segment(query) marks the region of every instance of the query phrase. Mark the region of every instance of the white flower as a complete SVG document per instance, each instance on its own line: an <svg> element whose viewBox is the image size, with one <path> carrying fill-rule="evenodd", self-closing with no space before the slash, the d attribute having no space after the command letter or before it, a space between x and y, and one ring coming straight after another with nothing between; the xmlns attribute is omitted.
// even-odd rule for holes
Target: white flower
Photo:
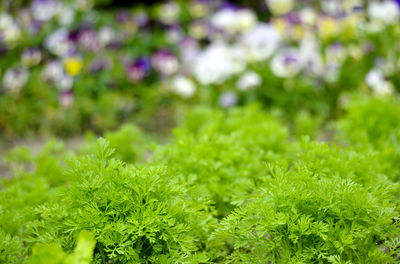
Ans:
<svg viewBox="0 0 400 264"><path fill-rule="evenodd" d="M373 87L379 86L381 83L385 81L385 78L381 70L377 69L371 69L366 76L366 78L365 80L368 86Z"/></svg>
<svg viewBox="0 0 400 264"><path fill-rule="evenodd" d="M400 16L400 12L399 8L395 2L393 1L388 0L381 2L377 2L375 1L370 3L368 7L368 13L370 17L373 22L375 20L383 23L389 25L393 25L398 23L399 21Z"/></svg>
<svg viewBox="0 0 400 264"><path fill-rule="evenodd" d="M280 15L288 13L294 8L294 0L266 0L266 2L271 12L276 15Z"/></svg>
<svg viewBox="0 0 400 264"><path fill-rule="evenodd" d="M72 24L74 20L75 16L75 11L72 7L65 4L63 4L59 7L57 15L60 25L64 26L68 26Z"/></svg>
<svg viewBox="0 0 400 264"><path fill-rule="evenodd" d="M215 14L211 17L211 25L212 25L217 28L225 31L229 33L233 33L235 31L236 17L236 11L229 9L226 8L221 10Z"/></svg>
<svg viewBox="0 0 400 264"><path fill-rule="evenodd" d="M244 32L252 28L256 25L257 21L257 17L255 13L252 11L248 9L241 9L236 12L236 17L235 28L237 32Z"/></svg>
<svg viewBox="0 0 400 264"><path fill-rule="evenodd" d="M244 61L239 58L237 53L235 49L222 42L216 42L207 47L198 57L194 63L193 73L199 82L205 85L210 84L217 83L221 83L233 75L238 73L242 71L246 65Z"/></svg>
<svg viewBox="0 0 400 264"><path fill-rule="evenodd" d="M328 14L333 15L337 15L343 12L343 1L341 0L323 0L325 1L321 1L321 6L323 11Z"/></svg>
<svg viewBox="0 0 400 264"><path fill-rule="evenodd" d="M314 25L317 19L317 15L314 9L307 7L299 11L300 20L304 23L308 25Z"/></svg>
<svg viewBox="0 0 400 264"><path fill-rule="evenodd" d="M315 36L316 35L310 34L306 34L303 38L300 44L300 56L302 67L309 73L313 75L318 75L316 76L322 75L324 69L322 57L320 53L320 46L318 41Z"/></svg>
<svg viewBox="0 0 400 264"><path fill-rule="evenodd" d="M275 51L278 47L281 37L279 33L275 28L268 24L264 23L261 23L257 25L251 30L242 36L241 42L244 47L247 51L247 56L250 61L254 60L257 61L264 60L270 57Z"/></svg>
<svg viewBox="0 0 400 264"><path fill-rule="evenodd" d="M10 44L15 42L20 38L21 34L21 30L19 26L15 21L11 15L4 13L0 15L0 39L6 43Z"/></svg>
<svg viewBox="0 0 400 264"><path fill-rule="evenodd" d="M97 36L99 42L102 47L106 46L112 42L114 39L115 41L116 34L112 27L104 26L106 27L103 27L98 31Z"/></svg>
<svg viewBox="0 0 400 264"><path fill-rule="evenodd" d="M5 73L3 77L3 85L5 89L11 92L18 92L24 87L27 82L29 77L29 73L26 69L22 68L9 68Z"/></svg>
<svg viewBox="0 0 400 264"><path fill-rule="evenodd" d="M177 19L179 15L180 11L180 7L177 3L173 2L168 2L161 5L159 11L159 17L162 22L166 24L173 24Z"/></svg>
<svg viewBox="0 0 400 264"><path fill-rule="evenodd" d="M69 52L73 50L73 47L71 42L69 41L68 36L68 32L65 28L60 28L47 37L45 41L45 47L50 51L56 55L63 56L64 56Z"/></svg>
<svg viewBox="0 0 400 264"><path fill-rule="evenodd" d="M192 97L196 91L196 87L193 81L186 77L181 75L174 77L172 80L171 88L173 92L177 94L186 99Z"/></svg>
<svg viewBox="0 0 400 264"><path fill-rule="evenodd" d="M365 80L367 84L373 91L376 95L388 95L393 93L394 89L393 84L388 81L381 70L375 68L370 71L367 75Z"/></svg>
<svg viewBox="0 0 400 264"><path fill-rule="evenodd" d="M58 89L62 91L66 91L72 89L72 88L74 81L73 77L65 74L55 83Z"/></svg>
<svg viewBox="0 0 400 264"><path fill-rule="evenodd" d="M300 54L298 50L293 48L285 48L280 51L275 55L270 64L271 69L274 74L278 77L285 78L289 78L293 77L299 73L301 69L301 58Z"/></svg>
<svg viewBox="0 0 400 264"><path fill-rule="evenodd" d="M45 81L56 82L57 82L62 79L65 74L64 73L64 68L62 63L58 61L53 61L48 63L47 63L42 73L42 76Z"/></svg>
<svg viewBox="0 0 400 264"><path fill-rule="evenodd" d="M252 90L253 89L261 84L261 77L256 73L251 71L247 71L249 72L244 73L237 82L236 85L237 86L239 90L244 91Z"/></svg>
<svg viewBox="0 0 400 264"><path fill-rule="evenodd" d="M34 0L31 5L32 15L36 20L43 21L47 21L53 18L57 12L58 12L60 3L58 1L50 0Z"/></svg>

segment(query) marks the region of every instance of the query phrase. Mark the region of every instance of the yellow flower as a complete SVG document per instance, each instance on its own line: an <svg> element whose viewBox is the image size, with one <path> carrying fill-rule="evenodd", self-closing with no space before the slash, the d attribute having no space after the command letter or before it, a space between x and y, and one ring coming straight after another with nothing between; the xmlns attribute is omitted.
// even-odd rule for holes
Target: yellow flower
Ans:
<svg viewBox="0 0 400 264"><path fill-rule="evenodd" d="M294 0L266 0L266 2L271 12L275 15L282 15L288 13L293 10L295 2Z"/></svg>
<svg viewBox="0 0 400 264"><path fill-rule="evenodd" d="M76 76L81 70L83 66L83 63L81 58L77 57L69 57L71 58L67 58L64 62L65 71L71 76Z"/></svg>
<svg viewBox="0 0 400 264"><path fill-rule="evenodd" d="M324 18L319 21L319 33L321 37L325 39L330 38L338 34L340 28L339 24L335 19L327 17L328 18Z"/></svg>
<svg viewBox="0 0 400 264"><path fill-rule="evenodd" d="M272 20L272 26L279 31L282 35L287 33L288 26L287 25L284 19L282 18L276 18Z"/></svg>
<svg viewBox="0 0 400 264"><path fill-rule="evenodd" d="M302 39L302 38L304 34L304 28L300 25L296 25L292 27L291 31L291 35L293 39L298 40Z"/></svg>

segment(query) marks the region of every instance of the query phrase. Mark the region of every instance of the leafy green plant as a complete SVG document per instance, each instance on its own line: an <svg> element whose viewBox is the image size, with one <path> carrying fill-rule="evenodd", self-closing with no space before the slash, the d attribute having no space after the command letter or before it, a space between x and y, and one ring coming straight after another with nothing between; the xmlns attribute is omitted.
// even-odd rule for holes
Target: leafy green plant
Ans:
<svg viewBox="0 0 400 264"><path fill-rule="evenodd" d="M90 264L93 256L93 252L96 242L93 235L89 232L82 231L78 237L77 244L72 254L68 254L64 252L60 246L56 244L38 244L33 247L32 251L32 255L27 263L30 264Z"/></svg>
<svg viewBox="0 0 400 264"><path fill-rule="evenodd" d="M202 260L207 261L206 255L199 250L205 250L208 233L212 230L214 222L208 202L201 198L195 200L190 198L184 185L177 184L163 167L150 166L138 168L125 164L119 160L111 158L113 151L105 140L99 140L98 149L94 155L86 156L72 161L71 174L79 176L79 180L71 183L71 188L59 200L37 209L40 219L33 227L33 239L37 241L53 240L61 243L68 251L72 250L74 234L87 229L95 235L97 242L95 250L95 263L103 263L108 261L140 263L170 263L170 261L198 263Z"/></svg>
<svg viewBox="0 0 400 264"><path fill-rule="evenodd" d="M338 122L339 133L338 137L338 141L355 146L361 151L375 151L379 153L377 157L388 174L396 181L400 181L400 172L398 165L400 162L400 107L399 100L395 98L380 98L358 97L354 97L346 107L346 114Z"/></svg>
<svg viewBox="0 0 400 264"><path fill-rule="evenodd" d="M195 196L200 195L210 197L214 202L220 217L225 216L233 209L232 198L248 192L258 185L258 178L266 172L265 162L273 160L285 152L288 147L288 132L277 120L264 114L257 106L252 106L245 109L234 109L225 113L218 111L212 111L200 108L190 113L181 128L175 131L176 137L173 143L158 151L155 158L156 162L165 163L169 170L174 174L180 175L184 182L196 188Z"/></svg>
<svg viewBox="0 0 400 264"><path fill-rule="evenodd" d="M227 258L227 263L394 263L393 250L381 251L376 244L389 239L394 239L399 235L398 222L392 223L399 213L395 208L398 203L394 198L399 189L399 185L393 185L387 178L375 175L374 166L367 165L368 155L331 148L327 144L315 143L304 143L302 152L294 163L282 162L269 166L270 170L264 179L264 184L255 194L248 198L248 203L237 209L223 221L218 231L213 235L216 240L223 244L227 243L231 251ZM357 161L364 161L360 165Z"/></svg>

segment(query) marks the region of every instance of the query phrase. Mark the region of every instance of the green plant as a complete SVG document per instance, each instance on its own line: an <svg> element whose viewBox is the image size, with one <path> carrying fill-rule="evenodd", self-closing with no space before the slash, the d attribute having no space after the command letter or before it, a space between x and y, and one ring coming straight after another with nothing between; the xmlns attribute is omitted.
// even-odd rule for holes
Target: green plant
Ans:
<svg viewBox="0 0 400 264"><path fill-rule="evenodd" d="M212 111L201 108L189 113L180 129L175 131L176 137L172 143L158 151L154 160L165 164L171 173L180 175L183 182L195 187L194 196L200 195L210 197L215 204L219 216L222 217L229 213L235 205L231 204L233 197L243 195L258 186L260 176L266 173L265 162L273 160L286 152L289 147L288 142L288 132L279 122L270 116L266 115L255 105L244 109L234 109L225 113L220 111Z"/></svg>
<svg viewBox="0 0 400 264"><path fill-rule="evenodd" d="M32 255L29 259L27 263L30 264L89 264L91 263L96 242L93 235L88 232L82 231L78 237L77 244L72 254L68 254L64 252L60 246L56 244L38 244L33 247L32 251Z"/></svg>
<svg viewBox="0 0 400 264"><path fill-rule="evenodd" d="M77 182L71 182L71 188L60 198L36 210L41 220L36 222L32 229L33 240L40 241L57 241L68 251L72 250L74 235L83 230L88 230L95 235L97 242L95 250L95 263L103 263L109 260L124 263L169 263L173 261L180 262L199 263L208 259L202 251L206 249L207 235L213 228L213 220L208 202L201 198L195 200L190 198L184 185L180 185L169 175L164 167L156 166L148 166L140 168L125 164L119 160L111 158L113 151L105 140L100 140L95 154L72 160L71 174L80 178Z"/></svg>
<svg viewBox="0 0 400 264"><path fill-rule="evenodd" d="M374 151L380 153L377 157L381 163L385 171L390 175L393 180L400 181L400 172L398 165L400 162L400 106L398 98L384 98L356 97L354 96L346 107L346 113L338 122L338 135L337 140L345 144L356 146L362 152Z"/></svg>
<svg viewBox="0 0 400 264"><path fill-rule="evenodd" d="M378 248L377 244L397 237L399 232L396 219L400 212L396 209L398 202L394 198L399 189L399 185L393 185L386 177L376 174L375 168L379 167L379 163L368 164L369 155L344 150L319 143L303 143L302 151L294 163L282 161L274 165L269 165L270 172L264 177L264 183L243 207L237 209L223 221L220 228L214 235L215 243L228 244L227 263L396 263L394 248L385 251Z"/></svg>

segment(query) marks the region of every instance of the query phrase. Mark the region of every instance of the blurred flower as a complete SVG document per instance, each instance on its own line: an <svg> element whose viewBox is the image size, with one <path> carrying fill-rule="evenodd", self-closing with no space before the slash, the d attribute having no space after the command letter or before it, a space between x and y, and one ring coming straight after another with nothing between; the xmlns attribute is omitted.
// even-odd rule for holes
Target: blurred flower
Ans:
<svg viewBox="0 0 400 264"><path fill-rule="evenodd" d="M368 14L372 20L378 21L388 25L393 25L399 22L400 14L400 9L396 2L390 0L386 0L382 2L373 1L369 3L368 10Z"/></svg>
<svg viewBox="0 0 400 264"><path fill-rule="evenodd" d="M275 15L280 15L288 13L293 10L294 6L294 0L266 0L266 2L271 12Z"/></svg>
<svg viewBox="0 0 400 264"><path fill-rule="evenodd" d="M134 20L136 24L140 27L144 27L148 25L150 19L147 13L143 11L140 11L134 15Z"/></svg>
<svg viewBox="0 0 400 264"><path fill-rule="evenodd" d="M211 25L218 29L219 29L229 34L233 34L246 31L254 27L257 21L257 17L256 17L255 13L248 9L241 9L225 8L214 14L211 18Z"/></svg>
<svg viewBox="0 0 400 264"><path fill-rule="evenodd" d="M232 9L228 8L224 8L213 15L210 19L211 25L228 33L234 33L235 29L236 19L236 11Z"/></svg>
<svg viewBox="0 0 400 264"><path fill-rule="evenodd" d="M195 86L194 82L187 77L182 75L178 75L173 78L171 84L171 90L175 93L186 99L187 99L193 96L196 90L196 86Z"/></svg>
<svg viewBox="0 0 400 264"><path fill-rule="evenodd" d="M2 13L1 15L0 13L0 42L3 42L9 45L13 44L20 38L21 34L21 30L19 26L13 18L13 17L6 13Z"/></svg>
<svg viewBox="0 0 400 264"><path fill-rule="evenodd" d="M31 67L36 65L40 63L42 58L42 53L40 49L38 48L28 48L23 51L21 61L22 59L22 65L25 67Z"/></svg>
<svg viewBox="0 0 400 264"><path fill-rule="evenodd" d="M65 71L68 75L73 76L77 76L75 75L79 74L83 66L83 62L81 58L77 56L72 56L74 57L69 57L65 59L64 60L64 65Z"/></svg>
<svg viewBox="0 0 400 264"><path fill-rule="evenodd" d="M247 91L251 90L255 88L261 84L261 78L257 73L250 71L248 71L243 74L237 82L236 85L239 90L243 91Z"/></svg>
<svg viewBox="0 0 400 264"><path fill-rule="evenodd" d="M337 16L343 14L344 10L343 9L343 1L341 0L323 0L325 1L321 1L321 6L323 11L328 14L330 15Z"/></svg>
<svg viewBox="0 0 400 264"><path fill-rule="evenodd" d="M70 6L64 3L59 6L57 15L58 21L62 26L68 26L72 24L75 18L75 14L76 14L75 10Z"/></svg>
<svg viewBox="0 0 400 264"><path fill-rule="evenodd" d="M181 61L183 65L182 66L183 71L187 72L191 72L191 71L193 67L193 62L197 57L199 55L200 51L199 43L195 40L191 38L185 38L179 43L180 57L180 61Z"/></svg>
<svg viewBox="0 0 400 264"><path fill-rule="evenodd" d="M95 30L91 29L82 29L84 30L80 30L78 36L78 44L85 50L94 52L99 50L100 46L99 42L97 38L97 33Z"/></svg>
<svg viewBox="0 0 400 264"><path fill-rule="evenodd" d="M92 9L94 3L93 0L75 0L73 1L73 5L77 10L84 11L90 11L88 10Z"/></svg>
<svg viewBox="0 0 400 264"><path fill-rule="evenodd" d="M327 62L333 62L338 64L342 64L344 61L347 55L346 49L345 48L343 44L339 42L337 42L327 46L327 48L325 50L325 58Z"/></svg>
<svg viewBox="0 0 400 264"><path fill-rule="evenodd" d="M301 62L302 66L307 73L318 76L322 75L324 68L322 57L320 53L320 45L316 37L312 33L307 33L301 41L300 46L300 50L299 48Z"/></svg>
<svg viewBox="0 0 400 264"><path fill-rule="evenodd" d="M231 91L229 91L224 93L219 97L218 104L223 108L227 108L235 106L238 102L238 98L237 94Z"/></svg>
<svg viewBox="0 0 400 264"><path fill-rule="evenodd" d="M231 76L240 72L245 68L245 62L239 59L233 48L222 42L216 42L207 47L198 57L194 62L194 69L193 67L194 74L199 82L205 85L210 84L216 83L220 83L224 81Z"/></svg>
<svg viewBox="0 0 400 264"><path fill-rule="evenodd" d="M385 77L381 70L375 68L370 71L367 75L365 80L367 84L373 91L376 95L388 95L393 93L394 89L393 84L388 81Z"/></svg>
<svg viewBox="0 0 400 264"><path fill-rule="evenodd" d="M21 89L25 86L29 78L29 71L23 68L8 68L3 77L3 87L8 91L15 94L19 93Z"/></svg>
<svg viewBox="0 0 400 264"><path fill-rule="evenodd" d="M129 12L124 10L121 10L116 13L116 18L117 22L122 23L126 23L132 19L130 18L132 18L130 13Z"/></svg>
<svg viewBox="0 0 400 264"><path fill-rule="evenodd" d="M45 46L48 50L56 55L62 56L66 55L74 50L74 46L73 45L70 41L69 39L69 35L68 31L64 28L60 28L48 36L45 41Z"/></svg>
<svg viewBox="0 0 400 264"><path fill-rule="evenodd" d="M67 91L71 89L72 89L74 82L73 77L69 76L70 75L63 74L55 83L56 87L61 91Z"/></svg>
<svg viewBox="0 0 400 264"><path fill-rule="evenodd" d="M315 25L316 19L317 19L317 15L315 11L311 8L307 7L299 11L299 13L298 13L300 17L301 22L308 26L312 26Z"/></svg>
<svg viewBox="0 0 400 264"><path fill-rule="evenodd" d="M196 18L204 17L209 11L209 1L205 0L192 0L189 4L189 11L192 16Z"/></svg>
<svg viewBox="0 0 400 264"><path fill-rule="evenodd" d="M104 70L108 70L111 66L111 64L110 60L106 59L96 59L92 61L90 65L89 70L92 73L97 73Z"/></svg>
<svg viewBox="0 0 400 264"><path fill-rule="evenodd" d="M280 35L275 28L268 24L261 23L257 25L251 30L242 36L241 42L246 49L248 54L248 58L251 62L253 60L257 61L264 60L270 57L275 51L277 49L281 39Z"/></svg>
<svg viewBox="0 0 400 264"><path fill-rule="evenodd" d="M64 73L64 68L61 62L57 61L49 61L45 66L42 72L42 78L47 82L56 82L60 80L63 77Z"/></svg>
<svg viewBox="0 0 400 264"><path fill-rule="evenodd" d="M105 26L100 29L97 34L97 38L99 42L99 43L102 47L106 47L107 46L115 39L116 35L114 29L108 26Z"/></svg>
<svg viewBox="0 0 400 264"><path fill-rule="evenodd" d="M272 73L278 77L285 78L290 78L295 76L300 72L301 68L301 58L300 54L298 50L293 48L284 48L277 53L272 60L270 65L271 67Z"/></svg>
<svg viewBox="0 0 400 264"><path fill-rule="evenodd" d="M147 76L150 71L151 67L150 61L146 58L141 58L137 60L128 64L126 68L128 78L134 83L137 83L143 80L145 76Z"/></svg>
<svg viewBox="0 0 400 264"><path fill-rule="evenodd" d="M53 0L33 0L31 4L32 16L33 14L34 19L41 21L47 21L53 18L58 11L60 6L60 2Z"/></svg>
<svg viewBox="0 0 400 264"><path fill-rule="evenodd" d="M317 22L318 28L318 32L319 36L323 39L327 39L335 36L339 33L340 27L339 22L335 19L331 17L326 16L322 16L320 17L319 17Z"/></svg>
<svg viewBox="0 0 400 264"><path fill-rule="evenodd" d="M155 53L151 58L151 63L154 69L160 73L167 76L176 73L179 67L179 62L176 56L169 51L165 50L163 50Z"/></svg>
<svg viewBox="0 0 400 264"><path fill-rule="evenodd" d="M239 32L243 32L253 28L256 24L257 22L257 18L256 14L252 11L248 9L241 9L236 12L236 22L235 26L237 31Z"/></svg>
<svg viewBox="0 0 400 264"><path fill-rule="evenodd" d="M325 66L324 71L323 77L326 82L331 83L335 82L338 80L340 72L341 67L338 63L334 62L330 62L328 61Z"/></svg>
<svg viewBox="0 0 400 264"><path fill-rule="evenodd" d="M189 29L189 35L194 38L199 39L206 38L209 32L209 26L207 22L203 20L195 20L190 24Z"/></svg>
<svg viewBox="0 0 400 264"><path fill-rule="evenodd" d="M173 24L177 22L179 14L180 14L180 7L177 3L170 1L168 2L166 2L160 5L158 12L158 17L162 23L167 24Z"/></svg>
<svg viewBox="0 0 400 264"><path fill-rule="evenodd" d="M71 108L73 106L74 102L75 99L74 94L72 90L67 90L60 92L59 97L59 102L61 106L67 108Z"/></svg>
<svg viewBox="0 0 400 264"><path fill-rule="evenodd" d="M166 36L167 40L171 43L176 43L180 41L183 38L184 34L184 33L181 26L177 24L173 25L170 25L166 31Z"/></svg>

